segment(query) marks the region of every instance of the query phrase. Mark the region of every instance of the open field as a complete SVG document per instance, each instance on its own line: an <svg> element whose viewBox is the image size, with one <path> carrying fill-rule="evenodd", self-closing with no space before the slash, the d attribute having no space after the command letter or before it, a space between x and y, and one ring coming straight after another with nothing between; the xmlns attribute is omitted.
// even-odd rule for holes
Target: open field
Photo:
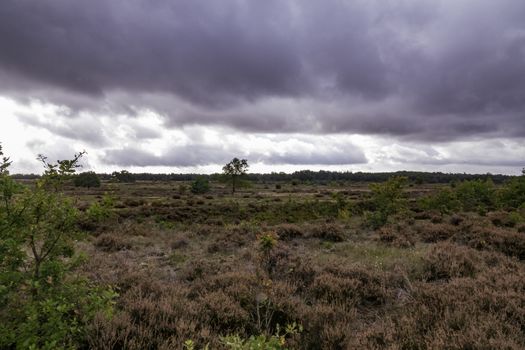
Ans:
<svg viewBox="0 0 525 350"><path fill-rule="evenodd" d="M257 183L232 195L224 184L212 183L211 191L203 195L194 195L188 190L189 182L137 182L132 184L104 183L101 188L90 189L66 188L66 194L74 198L76 207L89 213L94 203L100 203L101 214L88 216L79 225L87 234L76 246L89 257L79 272L99 284L113 286L118 294L114 317L97 316L88 328L89 347L104 349L179 349L190 338L198 349L208 344L212 350L225 346L218 337L235 334L243 338L261 334L274 334L287 325L297 323L303 330L286 336L287 347L295 349L435 349L519 349L525 347L525 227L522 210L487 209L449 213L421 208L420 198L436 193L449 185L411 185L406 188L407 209L392 215L383 227L372 228L365 220L370 204L371 193L368 184L350 183L313 184Z"/></svg>

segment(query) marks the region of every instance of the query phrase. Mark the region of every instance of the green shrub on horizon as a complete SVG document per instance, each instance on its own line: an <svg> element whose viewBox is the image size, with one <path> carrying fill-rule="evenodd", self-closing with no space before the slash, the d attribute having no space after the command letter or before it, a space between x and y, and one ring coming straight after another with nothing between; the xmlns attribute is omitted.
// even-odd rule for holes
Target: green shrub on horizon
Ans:
<svg viewBox="0 0 525 350"><path fill-rule="evenodd" d="M89 172L84 172L79 174L74 177L74 185L77 187L84 187L88 188L95 187L100 187L101 183L100 179L96 173L92 171L87 171Z"/></svg>

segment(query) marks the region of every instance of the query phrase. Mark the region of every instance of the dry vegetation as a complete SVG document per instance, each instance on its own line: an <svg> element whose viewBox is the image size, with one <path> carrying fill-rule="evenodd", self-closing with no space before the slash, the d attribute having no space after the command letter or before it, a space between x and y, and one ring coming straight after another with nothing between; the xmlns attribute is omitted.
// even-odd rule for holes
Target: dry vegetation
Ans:
<svg viewBox="0 0 525 350"><path fill-rule="evenodd" d="M376 217L371 217L372 225L364 219L375 209L367 185L353 184L331 185L256 184L232 197L228 189L214 182L206 195L195 195L186 190L190 185L174 182L139 182L132 184L104 183L100 189L69 189L68 194L77 199L77 206L87 213L80 226L89 233L88 240L78 241L78 248L90 256L80 272L100 285L113 285L119 295L113 317L98 315L88 329L89 346L98 349L181 349L185 341L192 339L195 349L225 347L220 337L234 334L244 338L262 334L271 335L295 321L303 330L286 336L286 347L294 349L521 349L525 347L525 237L523 210L492 208L489 203L482 209L449 211L427 205L420 199L441 191L440 186L418 185L408 187L404 210L391 214L385 224L376 225Z"/></svg>

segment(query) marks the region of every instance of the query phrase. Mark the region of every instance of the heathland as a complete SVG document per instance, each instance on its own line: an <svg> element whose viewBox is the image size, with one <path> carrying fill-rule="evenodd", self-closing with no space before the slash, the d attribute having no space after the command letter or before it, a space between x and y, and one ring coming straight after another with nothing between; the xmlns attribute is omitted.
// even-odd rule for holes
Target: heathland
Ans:
<svg viewBox="0 0 525 350"><path fill-rule="evenodd" d="M9 259L2 258L1 320L5 348L23 347L23 337L35 348L150 349L396 349L523 349L525 345L525 175L494 184L490 179L458 181L445 184L433 184L396 177L384 182L273 180L252 181L231 194L231 186L220 181L102 181L99 187L75 187L71 180L59 185L60 199L72 205L75 215L68 227L72 231L71 254L57 254L54 266L83 257L56 276L44 269L45 279L32 275L25 285L17 275L7 275ZM66 305L45 303L54 298L43 289L44 284L57 295L54 278L84 286L71 292L60 292ZM22 304L10 302L7 281L17 286ZM32 191L44 186L33 180L17 180ZM35 257L28 252L16 268L25 269ZM93 309L77 306L75 299L98 306ZM6 235L4 230L2 247L6 253ZM19 309L23 303L35 312ZM45 343L53 336L54 343Z"/></svg>

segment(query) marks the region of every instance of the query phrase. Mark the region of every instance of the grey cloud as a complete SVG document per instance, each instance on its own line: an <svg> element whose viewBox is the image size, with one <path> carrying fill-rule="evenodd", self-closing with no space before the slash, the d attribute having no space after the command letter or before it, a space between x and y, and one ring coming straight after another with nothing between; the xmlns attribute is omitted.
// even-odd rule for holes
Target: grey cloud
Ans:
<svg viewBox="0 0 525 350"><path fill-rule="evenodd" d="M79 117L75 118L67 118L65 123L58 123L59 116L54 117L55 120L43 120L32 115L24 114L18 114L18 119L25 124L45 129L56 135L75 140L81 140L86 141L90 144L98 146L107 145L108 141L101 125L92 120Z"/></svg>
<svg viewBox="0 0 525 350"><path fill-rule="evenodd" d="M105 164L123 166L174 166L181 167L202 166L212 164L219 164L224 163L232 159L235 155L220 147L204 145L188 145L173 147L159 157L142 149L134 147L129 147L121 149L107 150L104 159Z"/></svg>
<svg viewBox="0 0 525 350"><path fill-rule="evenodd" d="M191 144L171 147L161 155L157 156L140 148L132 147L108 150L103 159L106 164L121 166L164 166L187 167L201 166L219 164L224 164L234 157L247 158L251 163L278 164L311 165L315 164L322 165L341 165L366 163L367 160L361 149L347 142L344 149L336 146L316 148L312 150L298 148L294 150L259 152L249 152L230 145L228 146L200 144Z"/></svg>
<svg viewBox="0 0 525 350"><path fill-rule="evenodd" d="M348 149L332 149L324 151L319 151L317 150L312 152L302 151L269 154L258 158L259 161L268 164L280 164L303 165L337 165L360 164L367 163L367 159L360 149L352 148Z"/></svg>
<svg viewBox="0 0 525 350"><path fill-rule="evenodd" d="M151 108L165 117L167 126L202 125L224 125L251 132L351 133L393 135L428 141L447 141L464 137L524 137L525 76L525 4L522 0L432 1L289 0L247 1L176 1L117 0L69 1L3 0L0 11L0 93L19 99L36 98L69 107L72 111L108 115L123 113L134 115Z"/></svg>
<svg viewBox="0 0 525 350"><path fill-rule="evenodd" d="M403 146L397 145L389 149L389 154L384 158L387 160L405 164L436 165L446 165L457 164L483 166L514 167L523 167L525 163L525 142L521 140L503 142L499 140L479 140L466 143L452 143L448 144L444 151L438 151L435 147L418 144L407 144Z"/></svg>

